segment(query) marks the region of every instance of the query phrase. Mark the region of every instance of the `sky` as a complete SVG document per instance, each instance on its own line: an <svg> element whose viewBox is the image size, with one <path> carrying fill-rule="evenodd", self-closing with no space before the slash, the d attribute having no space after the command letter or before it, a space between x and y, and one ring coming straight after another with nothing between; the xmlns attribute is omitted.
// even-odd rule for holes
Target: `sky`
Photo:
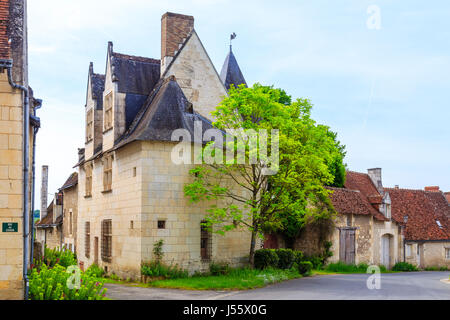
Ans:
<svg viewBox="0 0 450 320"><path fill-rule="evenodd" d="M89 62L93 61L95 73L105 73L107 42L113 40L115 52L160 59L160 17L167 11L195 16L195 28L219 73L229 49L229 35L234 31L238 36L233 42L233 50L248 84L260 83L285 89L294 98L309 98L314 106L313 117L317 122L331 127L347 150L345 161L350 170L364 172L369 168L379 167L383 169L383 184L387 187L398 185L402 188L422 189L426 186L439 185L443 191L450 191L450 18L450 1L410 1L352 0L330 1L261 1L193 0L189 1L137 0L29 0L28 4L29 78L36 97L43 100L43 108L37 112L42 124L37 138L36 175L36 210L40 201L41 165L49 165L49 193L54 194L75 169L78 148L84 147L84 112Z"/></svg>

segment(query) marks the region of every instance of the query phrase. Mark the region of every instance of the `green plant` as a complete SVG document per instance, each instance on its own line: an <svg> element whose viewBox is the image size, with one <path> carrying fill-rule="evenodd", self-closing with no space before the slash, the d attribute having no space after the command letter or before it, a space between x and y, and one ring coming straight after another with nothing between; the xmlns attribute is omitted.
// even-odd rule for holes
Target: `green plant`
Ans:
<svg viewBox="0 0 450 320"><path fill-rule="evenodd" d="M394 271L398 271L407 272L418 271L418 268L415 266L409 263L405 262L399 262L395 264L392 269Z"/></svg>
<svg viewBox="0 0 450 320"><path fill-rule="evenodd" d="M278 268L281 269L290 269L293 265L295 261L296 256L293 250L289 249L276 249L275 251L278 257Z"/></svg>
<svg viewBox="0 0 450 320"><path fill-rule="evenodd" d="M104 277L103 276L105 273L103 269L96 264L94 263L87 269L85 273L90 276L98 278Z"/></svg>
<svg viewBox="0 0 450 320"><path fill-rule="evenodd" d="M148 277L153 278L175 279L180 278L185 278L189 276L189 272L176 265L171 265L169 266L159 262L155 261L153 262L142 263L141 268L141 274Z"/></svg>
<svg viewBox="0 0 450 320"><path fill-rule="evenodd" d="M209 270L211 275L215 276L220 275L227 275L229 274L231 269L229 265L225 263L211 263L209 266Z"/></svg>
<svg viewBox="0 0 450 320"><path fill-rule="evenodd" d="M309 274L310 272L313 268L313 264L309 261L300 261L297 265L296 263L299 273L303 275Z"/></svg>
<svg viewBox="0 0 450 320"><path fill-rule="evenodd" d="M324 263L324 261L323 257L319 256L304 256L303 260L305 261L309 261L312 263L313 267L313 269L321 269Z"/></svg>
<svg viewBox="0 0 450 320"><path fill-rule="evenodd" d="M121 280L122 279L113 272L110 276L109 274L109 279L117 281Z"/></svg>
<svg viewBox="0 0 450 320"><path fill-rule="evenodd" d="M278 266L279 258L275 250L273 249L260 249L255 252L254 263L255 268L258 269L265 269L269 267L275 268Z"/></svg>
<svg viewBox="0 0 450 320"><path fill-rule="evenodd" d="M163 249L164 241L165 240L161 239L160 240L154 243L153 248L153 253L157 262L161 262L163 258L164 254Z"/></svg>
<svg viewBox="0 0 450 320"><path fill-rule="evenodd" d="M71 251L64 248L57 248L51 249L46 246L44 248L44 254L41 261L35 261L35 265L38 266L43 263L48 267L53 267L58 264L66 268L73 265L77 266L77 259L75 254Z"/></svg>
<svg viewBox="0 0 450 320"><path fill-rule="evenodd" d="M77 285L77 275L67 272L67 269L57 263L53 268L49 268L46 264L42 264L39 271L35 268L31 271L29 279L29 288L30 300L103 300L107 289L103 289L103 283L97 280L98 279L81 272L79 274L79 282ZM74 282L68 281L70 277L75 278L75 287L71 289L68 284Z"/></svg>

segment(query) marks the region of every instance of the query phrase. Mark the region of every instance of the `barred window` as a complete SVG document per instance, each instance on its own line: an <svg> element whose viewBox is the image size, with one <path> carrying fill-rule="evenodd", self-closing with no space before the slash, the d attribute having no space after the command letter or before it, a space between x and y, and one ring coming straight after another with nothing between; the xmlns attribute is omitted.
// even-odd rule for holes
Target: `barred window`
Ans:
<svg viewBox="0 0 450 320"><path fill-rule="evenodd" d="M87 112L86 119L86 142L90 142L93 138L93 110L91 109Z"/></svg>
<svg viewBox="0 0 450 320"><path fill-rule="evenodd" d="M201 224L201 256L202 260L209 260L211 259L212 239L211 232L205 226L206 221L202 221Z"/></svg>
<svg viewBox="0 0 450 320"><path fill-rule="evenodd" d="M88 258L90 258L90 222L85 222L85 256Z"/></svg>
<svg viewBox="0 0 450 320"><path fill-rule="evenodd" d="M112 128L113 127L112 123L113 119L113 104L112 93L109 93L105 98L105 106L104 125L104 131L106 131Z"/></svg>
<svg viewBox="0 0 450 320"><path fill-rule="evenodd" d="M104 220L102 221L101 230L102 238L101 248L102 260L105 262L110 262L112 257L112 220L108 219L110 220Z"/></svg>
<svg viewBox="0 0 450 320"><path fill-rule="evenodd" d="M446 248L445 251L446 255L446 259L449 260L450 260L450 248Z"/></svg>
<svg viewBox="0 0 450 320"><path fill-rule="evenodd" d="M103 162L103 166L104 170L103 179L104 191L111 191L112 187L112 165L113 157L111 156L106 156Z"/></svg>
<svg viewBox="0 0 450 320"><path fill-rule="evenodd" d="M93 168L91 163L90 163L85 166L86 177L85 196L88 197L92 195L92 174Z"/></svg>

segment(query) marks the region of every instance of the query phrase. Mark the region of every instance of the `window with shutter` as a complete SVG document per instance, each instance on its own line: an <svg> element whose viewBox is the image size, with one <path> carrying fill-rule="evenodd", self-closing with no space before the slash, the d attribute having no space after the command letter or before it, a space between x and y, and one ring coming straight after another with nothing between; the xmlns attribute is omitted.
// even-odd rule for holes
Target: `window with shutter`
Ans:
<svg viewBox="0 0 450 320"><path fill-rule="evenodd" d="M101 244L101 250L102 260L105 262L111 262L112 254L112 220L104 220L102 221L101 230L102 237L101 239L102 243Z"/></svg>

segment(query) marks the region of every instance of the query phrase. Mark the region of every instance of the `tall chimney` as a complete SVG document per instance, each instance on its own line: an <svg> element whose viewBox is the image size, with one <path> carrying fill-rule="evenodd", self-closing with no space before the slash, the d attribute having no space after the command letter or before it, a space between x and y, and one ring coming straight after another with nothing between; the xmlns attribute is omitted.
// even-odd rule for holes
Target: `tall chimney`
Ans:
<svg viewBox="0 0 450 320"><path fill-rule="evenodd" d="M185 15L178 14L167 12L162 16L161 23L161 75L163 74L167 67L171 62L176 53L185 40L194 28L194 17Z"/></svg>
<svg viewBox="0 0 450 320"><path fill-rule="evenodd" d="M440 187L438 186L428 186L424 188L425 191L438 192L440 191Z"/></svg>
<svg viewBox="0 0 450 320"><path fill-rule="evenodd" d="M368 174L372 181L376 187L379 193L384 193L382 182L382 169L380 168L375 168L371 169L368 169Z"/></svg>
<svg viewBox="0 0 450 320"><path fill-rule="evenodd" d="M42 165L42 175L41 180L42 178L41 191L41 204L40 219L42 220L43 218L47 216L47 206L48 186L48 166L44 165L43 167Z"/></svg>

